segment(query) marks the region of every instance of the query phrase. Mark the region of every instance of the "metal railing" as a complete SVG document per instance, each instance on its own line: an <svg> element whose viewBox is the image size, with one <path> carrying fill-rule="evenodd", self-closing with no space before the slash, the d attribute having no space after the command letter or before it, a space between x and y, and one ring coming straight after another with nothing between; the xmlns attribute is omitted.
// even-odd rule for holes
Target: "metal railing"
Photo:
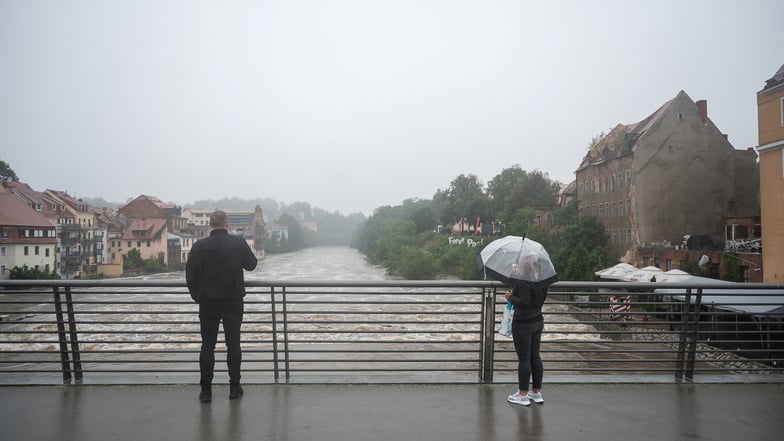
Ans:
<svg viewBox="0 0 784 441"><path fill-rule="evenodd" d="M516 382L517 361L511 338L496 333L504 304L502 284L486 281L403 281L357 282L248 281L243 328L243 382ZM784 340L782 325L784 288L768 284L707 285L680 283L559 282L551 286L544 310L545 320L542 353L548 381L781 381ZM182 281L108 280L99 281L0 281L0 383L197 382L200 341L197 306L192 302ZM219 343L216 372L225 372L225 348Z"/></svg>

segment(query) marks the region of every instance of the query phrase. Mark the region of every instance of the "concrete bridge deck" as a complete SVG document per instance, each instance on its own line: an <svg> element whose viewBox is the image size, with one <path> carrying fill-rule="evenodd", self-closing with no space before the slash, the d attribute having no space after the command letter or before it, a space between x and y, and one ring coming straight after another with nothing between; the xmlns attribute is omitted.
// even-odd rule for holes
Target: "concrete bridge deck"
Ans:
<svg viewBox="0 0 784 441"><path fill-rule="evenodd" d="M120 441L125 440L318 440L322 441L379 440L488 440L784 440L784 384L578 384L544 384L545 404L522 407L507 403L506 396L514 390L511 385L451 384L247 384L244 398L228 401L228 386L214 386L212 404L198 402L198 385L82 385L60 386L0 385L0 439L9 441L44 440Z"/></svg>

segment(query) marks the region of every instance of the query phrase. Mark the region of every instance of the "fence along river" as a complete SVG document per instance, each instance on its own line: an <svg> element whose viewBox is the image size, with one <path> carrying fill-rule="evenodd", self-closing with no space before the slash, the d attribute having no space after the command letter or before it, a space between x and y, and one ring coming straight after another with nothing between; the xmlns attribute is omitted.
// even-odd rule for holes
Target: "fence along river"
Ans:
<svg viewBox="0 0 784 441"><path fill-rule="evenodd" d="M268 255L254 272L245 273L249 284L243 338L245 376L263 380L276 371L308 373L371 372L398 373L450 371L452 375L473 375L482 356L478 342L482 341L483 289L471 288L412 287L390 280L383 268L368 264L360 253L347 247L321 247L280 255ZM175 272L124 279L131 285L120 287L74 287L73 292L83 370L108 375L120 371L122 379L152 373L196 373L199 344L197 310L183 286L184 273ZM631 342L605 331L600 332L572 302L553 300L545 304L546 326L543 341L554 343L543 350L549 370L613 372L606 364L621 359L639 363L632 370L673 371L673 348L660 346L663 341ZM52 293L50 288L37 292L29 289L2 295L0 358L0 372L21 373L28 368L47 372L36 357L48 357L48 370L56 372L61 346L56 338L57 324L53 319ZM512 372L515 366L511 340L491 333L496 340L495 368ZM386 284L382 287L351 286L362 282ZM332 282L327 285L307 286L308 281ZM498 303L494 319L498 320L502 303ZM216 368L223 368L220 356Z"/></svg>
<svg viewBox="0 0 784 441"><path fill-rule="evenodd" d="M290 253L268 255L260 261L256 270L244 273L246 282L292 282L315 281L350 282L373 282L390 280L384 268L367 262L360 252L348 247L317 247ZM174 301L190 300L186 290L156 289L153 293L149 287L133 287L129 288L90 288L82 290L86 294L78 300L86 303L78 311L89 316L89 323L110 320L119 321L113 329L117 331L139 330L138 323L148 323L149 330L167 332L182 330L182 316L174 323L155 325L166 310L193 312L193 320L197 317L195 304L175 305L154 305L156 308L140 307L140 303L158 300L162 294ZM296 301L301 305L311 302L372 301L380 295L393 296L398 300L420 300L418 291L424 290L399 287L385 290L384 295L369 289L366 295L357 295L357 291L338 288L299 291L288 296L296 296ZM51 330L44 322L50 320L50 294L35 294L35 299L26 299L34 305L15 305L21 316L7 318L18 320L40 321L42 330ZM415 313L433 310L433 302L444 301L443 313L478 312L478 305L473 302L463 302L453 303L453 293L429 296L427 305L406 305L411 314L409 319L422 319ZM601 340L594 328L574 320L574 323L547 324L548 330L560 339ZM123 280L160 281L184 281L184 272L171 272L128 278ZM56 349L53 343L39 343L31 341L24 346L20 337L20 347L28 349ZM568 309L562 305L546 305L546 312L564 312ZM122 333L113 337L118 340L130 339L128 335ZM89 331L89 326L80 324L79 331ZM246 301L253 302L253 290L249 289L250 294ZM160 348L160 344L149 344L148 349ZM252 331L252 327L245 325L242 331ZM457 334L451 339L461 339L467 337ZM364 308L372 312L373 303ZM253 305L248 305L249 312L253 312ZM569 334L570 329L579 333ZM100 343L91 347L100 348ZM200 340L196 334L193 340ZM101 313L110 310L106 315ZM450 329L456 332L460 329Z"/></svg>

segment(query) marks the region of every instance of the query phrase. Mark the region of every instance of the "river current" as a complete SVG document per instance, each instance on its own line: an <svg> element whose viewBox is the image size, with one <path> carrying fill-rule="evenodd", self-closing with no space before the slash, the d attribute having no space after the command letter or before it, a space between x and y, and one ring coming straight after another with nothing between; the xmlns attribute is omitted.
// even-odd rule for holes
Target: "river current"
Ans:
<svg viewBox="0 0 784 441"><path fill-rule="evenodd" d="M253 271L245 273L245 280L264 280L287 281L295 280L342 281L375 281L388 279L385 268L368 263L363 255L356 250L348 247L314 247L294 252L282 254L269 254L259 261L257 268ZM148 280L161 280L184 279L184 271L145 276L141 278Z"/></svg>

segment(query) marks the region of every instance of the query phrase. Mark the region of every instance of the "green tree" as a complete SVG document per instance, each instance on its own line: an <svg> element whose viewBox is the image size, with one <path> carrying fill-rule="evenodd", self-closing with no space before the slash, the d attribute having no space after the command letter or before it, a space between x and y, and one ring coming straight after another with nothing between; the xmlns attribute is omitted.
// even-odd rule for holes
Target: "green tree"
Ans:
<svg viewBox="0 0 784 441"><path fill-rule="evenodd" d="M490 218L498 220L507 225L516 225L515 231L521 231L519 225L531 219L523 220L518 218L522 214L528 216L531 212L519 210L532 208L549 209L555 207L560 189L559 183L550 180L548 175L538 170L527 172L521 169L518 164L510 168L505 169L488 183L487 193Z"/></svg>
<svg viewBox="0 0 784 441"><path fill-rule="evenodd" d="M41 270L37 268L31 268L26 265L21 266L23 267L15 266L9 270L9 279L14 280L43 280L60 279L59 275L52 271L46 270Z"/></svg>
<svg viewBox="0 0 784 441"><path fill-rule="evenodd" d="M0 181L18 181L19 179L15 172L7 162L0 160Z"/></svg>
<svg viewBox="0 0 784 441"><path fill-rule="evenodd" d="M585 247L582 243L577 243L576 245L568 257L564 270L559 276L561 280L586 281L594 280L595 267L591 257Z"/></svg>
<svg viewBox="0 0 784 441"><path fill-rule="evenodd" d="M142 267L146 273L150 273L163 272L168 271L164 263L164 255L161 251L157 256L153 257L153 256L149 257L143 261Z"/></svg>
<svg viewBox="0 0 784 441"><path fill-rule="evenodd" d="M607 135L606 131L601 131L600 133L592 137L590 142L589 143L586 148L588 151L592 149L600 143ZM612 132L612 129L608 130Z"/></svg>
<svg viewBox="0 0 784 441"><path fill-rule="evenodd" d="M400 247L396 256L392 259L391 272L406 279L413 280L421 280L432 279L436 273L436 263L434 257L427 251L411 245L405 245Z"/></svg>
<svg viewBox="0 0 784 441"><path fill-rule="evenodd" d="M474 219L478 216L486 218L488 213L487 208L487 198L484 192L482 184L476 176L472 174L468 175L461 174L451 182L449 188L441 196L446 200L441 215L441 221L446 225L452 225L458 220L462 218L466 218L472 223Z"/></svg>
<svg viewBox="0 0 784 441"><path fill-rule="evenodd" d="M557 201L560 188L558 184L550 179L548 175L538 170L535 170L526 174L525 178L518 182L513 190L511 203L514 203L513 207L522 208L532 207L539 208L553 208Z"/></svg>
<svg viewBox="0 0 784 441"><path fill-rule="evenodd" d="M608 238L602 225L595 217L589 216L560 226L557 232L542 241L548 251L561 280L594 280L593 271L609 266L612 260L608 258ZM593 269L589 275L585 269L587 268ZM584 279L580 277L589 277L588 279Z"/></svg>
<svg viewBox="0 0 784 441"><path fill-rule="evenodd" d="M490 217L500 219L507 205L512 198L514 191L518 184L526 178L526 172L518 165L516 164L511 167L503 170L490 181L488 182L487 189L488 201Z"/></svg>
<svg viewBox="0 0 784 441"><path fill-rule="evenodd" d="M741 265L738 254L736 253L728 252L723 254L724 266L724 270L723 279L728 281L739 282L743 282L743 277Z"/></svg>
<svg viewBox="0 0 784 441"><path fill-rule="evenodd" d="M535 211L529 208L520 208L511 216L504 216L503 220L507 234L509 234L521 236L527 233L532 229L531 224L536 215Z"/></svg>
<svg viewBox="0 0 784 441"><path fill-rule="evenodd" d="M144 268L144 262L138 249L131 249L124 255L123 262L123 270L138 270Z"/></svg>

